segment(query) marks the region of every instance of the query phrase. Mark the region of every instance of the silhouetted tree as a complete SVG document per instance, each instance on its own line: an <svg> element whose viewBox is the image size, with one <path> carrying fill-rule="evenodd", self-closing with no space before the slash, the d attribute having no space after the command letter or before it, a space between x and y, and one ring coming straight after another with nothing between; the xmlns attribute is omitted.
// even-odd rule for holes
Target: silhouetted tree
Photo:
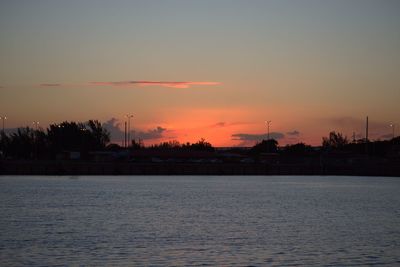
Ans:
<svg viewBox="0 0 400 267"><path fill-rule="evenodd" d="M177 140L167 141L169 142L163 142L157 145L153 145L149 148L151 149L164 150L176 150L197 151L214 151L214 147L208 142L204 139L203 138L201 139L195 143L190 143L188 142L184 144L180 144Z"/></svg>
<svg viewBox="0 0 400 267"><path fill-rule="evenodd" d="M7 155L17 159L26 159L33 158L34 156L35 145L34 141L35 137L35 130L28 127L24 128L18 128L16 133L12 133L10 136L10 140L5 152L7 153Z"/></svg>
<svg viewBox="0 0 400 267"><path fill-rule="evenodd" d="M173 141L164 142L150 146L150 149L163 150L177 150L181 148L182 147L180 143L176 140L171 140Z"/></svg>
<svg viewBox="0 0 400 267"><path fill-rule="evenodd" d="M349 144L347 137L345 137L340 133L336 133L335 131L331 131L333 132L330 132L329 137L323 137L322 146L325 149L338 149L342 148L346 145Z"/></svg>
<svg viewBox="0 0 400 267"><path fill-rule="evenodd" d="M70 122L66 121L59 124L51 124L47 130L50 146L53 153L56 153L64 151L81 151L86 150L86 145L87 141L85 137L86 133L86 129L82 123Z"/></svg>
<svg viewBox="0 0 400 267"><path fill-rule="evenodd" d="M283 150L283 153L289 155L303 155L312 151L312 147L303 143L299 143L291 145L286 145Z"/></svg>
<svg viewBox="0 0 400 267"><path fill-rule="evenodd" d="M129 148L132 150L137 150L144 149L145 147L144 142L143 144L142 140L139 139L138 141L134 140L131 141L131 144Z"/></svg>
<svg viewBox="0 0 400 267"><path fill-rule="evenodd" d="M6 132L1 131L0 134L0 151L1 151L5 154L6 151L8 146L9 146L10 140L10 138L4 133Z"/></svg>
<svg viewBox="0 0 400 267"><path fill-rule="evenodd" d="M79 151L82 153L87 153L88 151L99 150L104 149L110 140L110 133L104 128L102 126L100 122L96 120L89 120L86 124L82 123L70 122L66 121L60 124L51 124L47 130L47 135L51 149L55 153L66 151Z"/></svg>
<svg viewBox="0 0 400 267"><path fill-rule="evenodd" d="M191 144L190 147L191 150L202 151L214 151L214 149L212 145L203 138L200 139L200 140L195 143Z"/></svg>
<svg viewBox="0 0 400 267"><path fill-rule="evenodd" d="M33 142L34 146L33 157L37 159L41 159L48 158L50 155L49 150L50 146L48 141L47 134L41 129L37 129L39 130L34 130Z"/></svg>
<svg viewBox="0 0 400 267"><path fill-rule="evenodd" d="M110 134L108 130L104 128L98 120L89 120L87 123L88 128L91 134L92 139L94 142L94 147L92 148L98 149L106 148L105 147L110 141Z"/></svg>
<svg viewBox="0 0 400 267"><path fill-rule="evenodd" d="M116 152L114 151L119 151L123 149L123 147L121 147L121 146L117 144L111 143L112 144L108 144L106 147L106 150L112 151Z"/></svg>
<svg viewBox="0 0 400 267"><path fill-rule="evenodd" d="M278 143L275 139L271 139L269 140L262 140L262 141L251 148L250 153L254 154L265 153L276 153L278 149Z"/></svg>

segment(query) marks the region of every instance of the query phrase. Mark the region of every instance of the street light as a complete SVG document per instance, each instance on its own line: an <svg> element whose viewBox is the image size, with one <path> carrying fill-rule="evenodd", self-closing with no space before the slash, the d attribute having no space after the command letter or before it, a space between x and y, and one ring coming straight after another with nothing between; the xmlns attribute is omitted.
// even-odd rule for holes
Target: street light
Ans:
<svg viewBox="0 0 400 267"><path fill-rule="evenodd" d="M129 143L131 142L130 137L130 119L134 116L130 114L128 114L127 113L126 118L128 118L128 145L127 145L129 148Z"/></svg>
<svg viewBox="0 0 400 267"><path fill-rule="evenodd" d="M392 137L394 140L395 136L395 125L396 124L392 123L391 122L390 127L392 127Z"/></svg>
<svg viewBox="0 0 400 267"><path fill-rule="evenodd" d="M33 121L33 123L31 124L35 125L36 132L38 130L39 122L40 121Z"/></svg>
<svg viewBox="0 0 400 267"><path fill-rule="evenodd" d="M37 137L38 133L37 130L38 132L39 121L33 121L32 124L35 125L36 131L34 134L33 138L35 139L33 139L34 143L34 147L35 151L34 150L35 155L35 159L39 158L38 157L37 144Z"/></svg>
<svg viewBox="0 0 400 267"><path fill-rule="evenodd" d="M2 121L2 131L4 134L5 126L5 120L7 120L7 117L5 116L1 116L0 118Z"/></svg>
<svg viewBox="0 0 400 267"><path fill-rule="evenodd" d="M271 120L267 121L264 122L267 124L268 133L267 131L267 140L271 139L270 138L270 128Z"/></svg>

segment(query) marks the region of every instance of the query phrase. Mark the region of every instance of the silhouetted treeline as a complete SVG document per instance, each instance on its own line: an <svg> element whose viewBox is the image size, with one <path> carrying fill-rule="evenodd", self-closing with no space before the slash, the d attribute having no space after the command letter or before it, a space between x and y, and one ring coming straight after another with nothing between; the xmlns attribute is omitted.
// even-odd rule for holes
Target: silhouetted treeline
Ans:
<svg viewBox="0 0 400 267"><path fill-rule="evenodd" d="M250 151L251 154L268 153L276 153L278 150L278 143L276 140L272 139L268 140L263 140L259 143L252 147Z"/></svg>
<svg viewBox="0 0 400 267"><path fill-rule="evenodd" d="M66 121L59 124L51 124L46 130L40 129L34 129L29 127L17 129L17 132L6 135L3 131L1 134L0 145L0 149L4 154L4 156L16 159L48 159L55 158L58 153L66 151L73 151L80 152L80 157L86 157L89 151L101 150L105 148L110 139L110 133L103 127L99 121L95 120L90 120L85 123L68 122Z"/></svg>
<svg viewBox="0 0 400 267"><path fill-rule="evenodd" d="M288 157L301 159L305 157L319 157L321 153L325 155L337 153L353 155L365 155L375 157L399 157L400 145L400 137L397 137L390 140L379 141L371 141L363 139L357 140L350 142L348 138L341 133L331 131L328 136L322 138L322 143L320 147L315 147L302 143L293 144L279 147L277 141L273 139L267 140L263 140L255 145L247 153L241 153L254 157L257 161L260 155L265 154L279 154L283 158Z"/></svg>
<svg viewBox="0 0 400 267"><path fill-rule="evenodd" d="M99 121L95 120L90 120L86 123L80 122L70 122L66 121L59 124L52 124L45 130L41 128L35 129L29 127L23 128L18 128L16 132L7 135L3 132L0 133L0 151L3 157L13 159L54 159L62 153L73 152L79 152L78 158L85 159L89 158L90 152L103 150L116 152L126 149L116 144L109 144L110 140L110 134L108 130L103 127ZM214 151L214 147L208 142L201 138L197 143L180 143L176 141L163 142L159 144L147 147L140 141L133 140L127 150L138 150L143 149L152 150L185 151Z"/></svg>
<svg viewBox="0 0 400 267"><path fill-rule="evenodd" d="M125 151L124 158L129 158L128 151L140 150L155 151L167 151L171 152L188 151L216 152L215 148L203 138L194 143L180 143L175 140L145 147L142 141L132 140L128 148L124 148L116 144L110 144L110 133L96 120L90 120L86 122L70 122L66 121L59 124L51 124L47 129L19 128L15 133L7 134L0 132L0 150L3 157L13 159L55 159L63 153L74 152L79 152L79 159L90 159L90 152L99 151L118 152ZM256 162L268 161L278 156L282 159L287 158L303 159L307 157L318 157L322 154L343 153L381 157L390 156L398 157L400 146L400 137L385 141L375 141L361 140L350 142L342 133L331 132L327 137L323 137L321 147L315 147L302 143L279 147L277 141L273 139L261 141L249 149L233 148L222 153L238 154L244 157L250 157Z"/></svg>
<svg viewBox="0 0 400 267"><path fill-rule="evenodd" d="M188 143L190 142L184 143L182 144L177 141L176 140L167 142L163 142L157 145L153 145L149 147L149 149L156 150L174 150L195 151L213 151L215 150L213 146L203 138L198 141L199 142L193 143Z"/></svg>
<svg viewBox="0 0 400 267"><path fill-rule="evenodd" d="M185 143L181 143L177 140L173 140L166 142L162 142L158 144L154 144L146 147L141 140L137 141L133 139L128 149L131 150L145 150L168 151L207 151L211 152L216 150L209 142L202 138L200 140L194 143L187 142ZM116 144L111 144L107 146L107 150L113 151L117 151L123 149L123 148Z"/></svg>
<svg viewBox="0 0 400 267"><path fill-rule="evenodd" d="M298 143L296 144L290 145L286 145L286 146L282 148L282 154L287 155L301 156L307 154L314 152L312 146L304 144L305 143Z"/></svg>
<svg viewBox="0 0 400 267"><path fill-rule="evenodd" d="M382 157L385 156L394 156L400 149L400 136L389 140L380 141L382 140L373 141L365 140L366 139L355 140L351 142L345 137L341 133L331 132L328 137L323 137L322 150L326 152L345 152L355 154L366 154L370 156Z"/></svg>

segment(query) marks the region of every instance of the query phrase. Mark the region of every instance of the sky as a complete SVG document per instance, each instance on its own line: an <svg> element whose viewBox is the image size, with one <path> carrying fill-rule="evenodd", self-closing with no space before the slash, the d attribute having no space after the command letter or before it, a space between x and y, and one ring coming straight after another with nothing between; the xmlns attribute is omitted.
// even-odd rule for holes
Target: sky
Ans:
<svg viewBox="0 0 400 267"><path fill-rule="evenodd" d="M248 146L267 137L266 121L270 121L270 135L278 140L280 145L302 142L314 145L321 145L321 139L332 131L342 132L351 139L354 131L358 139L364 137L365 119L369 115L371 139L383 139L391 137L391 122L400 131L400 1L395 0L277 1L192 0L137 1L84 1L0 0L0 116L8 116L4 126L8 129L29 126L37 120L44 129L50 124L65 121L85 121L98 118L111 132L113 142L122 143L125 114L132 114L131 125L132 137L142 139L146 145L166 141L195 142L202 137L216 146Z"/></svg>

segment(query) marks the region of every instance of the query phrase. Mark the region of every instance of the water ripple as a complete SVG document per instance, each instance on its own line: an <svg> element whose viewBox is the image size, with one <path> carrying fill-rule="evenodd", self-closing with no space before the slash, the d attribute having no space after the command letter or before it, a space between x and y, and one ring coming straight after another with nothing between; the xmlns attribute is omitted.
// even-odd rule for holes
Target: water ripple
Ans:
<svg viewBox="0 0 400 267"><path fill-rule="evenodd" d="M400 265L400 254L398 248L400 244L400 179L389 178L333 177L177 177L173 176L147 177L28 177L12 177L2 176L0 180L0 266L63 266L67 265L134 266L332 266Z"/></svg>

